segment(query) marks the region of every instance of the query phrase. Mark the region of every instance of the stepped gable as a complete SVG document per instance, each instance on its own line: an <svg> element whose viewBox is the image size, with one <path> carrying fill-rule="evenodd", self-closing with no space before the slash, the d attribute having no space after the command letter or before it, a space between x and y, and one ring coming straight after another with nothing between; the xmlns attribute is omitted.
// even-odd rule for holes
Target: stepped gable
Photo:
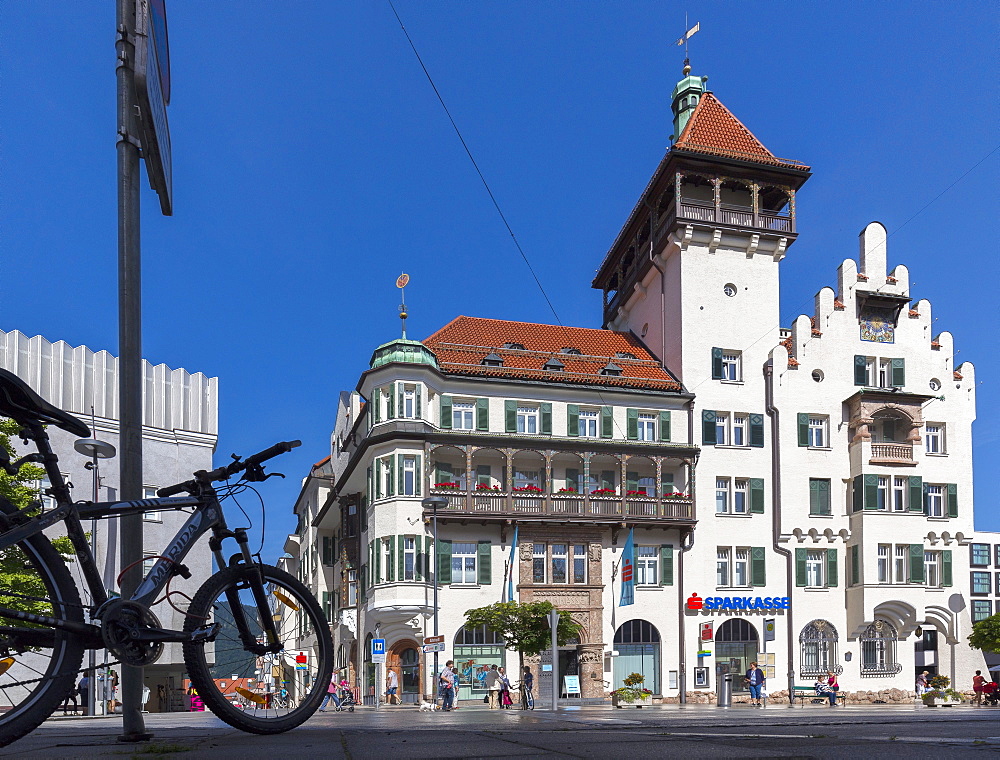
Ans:
<svg viewBox="0 0 1000 760"><path fill-rule="evenodd" d="M733 115L711 92L705 92L674 145L673 149L721 156L759 163L770 164L809 172L809 167L799 162L775 157L738 118Z"/></svg>
<svg viewBox="0 0 1000 760"><path fill-rule="evenodd" d="M589 328L567 327L502 320L459 316L422 342L436 355L441 371L446 374L537 381L576 385L597 385L644 389L668 392L682 392L682 386L632 333ZM501 366L482 363L492 354L503 361ZM563 369L544 368L555 357ZM525 348L504 348L505 344L518 344ZM606 374L609 365L621 374ZM576 349L579 353L566 353L563 349ZM620 354L632 354L633 359Z"/></svg>

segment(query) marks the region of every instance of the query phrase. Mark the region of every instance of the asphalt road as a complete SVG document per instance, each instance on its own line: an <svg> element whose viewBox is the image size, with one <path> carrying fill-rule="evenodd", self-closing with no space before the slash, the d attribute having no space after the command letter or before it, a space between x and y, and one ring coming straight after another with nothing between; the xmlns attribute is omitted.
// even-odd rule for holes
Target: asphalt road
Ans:
<svg viewBox="0 0 1000 760"><path fill-rule="evenodd" d="M118 744L121 717L50 720L28 737L0 751L0 757L41 758L133 757L148 758L271 758L279 760L326 758L526 758L549 757L590 758L805 758L943 758L984 756L1000 754L1000 709L965 706L941 708L883 706L838 708L770 706L764 710L740 706L730 709L697 705L615 710L609 707L589 707L551 712L488 711L477 705L447 714L419 712L413 707L365 708L352 713L319 713L297 730L277 736L253 736L231 729L208 713L146 715L147 728L156 736L147 744Z"/></svg>

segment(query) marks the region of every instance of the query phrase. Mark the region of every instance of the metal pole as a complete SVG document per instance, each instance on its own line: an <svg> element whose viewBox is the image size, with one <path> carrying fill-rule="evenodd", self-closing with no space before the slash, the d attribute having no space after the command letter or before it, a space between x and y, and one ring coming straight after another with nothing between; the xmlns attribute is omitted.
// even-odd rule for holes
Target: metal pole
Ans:
<svg viewBox="0 0 1000 760"><path fill-rule="evenodd" d="M558 651L558 638L557 631L560 618L559 611L554 609L549 613L549 618L551 633L552 663L552 703L551 710L558 711L558 702L559 686L558 682L559 674Z"/></svg>
<svg viewBox="0 0 1000 760"><path fill-rule="evenodd" d="M118 128L117 152L119 311L119 365L120 488L122 499L140 499L142 495L142 410L140 200L139 148L141 131L138 119L134 76L136 19L136 0L117 0L116 64ZM122 666L123 733L118 741L132 742L148 740L153 735L146 732L141 710L143 671L141 667ZM122 597L130 598L141 578L141 563L143 547L141 514L122 516L120 527L122 568L138 562L124 577L121 586Z"/></svg>
<svg viewBox="0 0 1000 760"><path fill-rule="evenodd" d="M89 716L95 716L97 703L96 694L97 689L96 666L96 652L95 648L89 648L89 679L90 687L88 691L88 702L87 711ZM91 462L93 477L93 502L97 503L99 499L99 483L100 479L97 452L95 447ZM97 519L91 519L91 551L96 559L98 550L97 539ZM96 438L96 431L92 433ZM102 684L107 681L102 680Z"/></svg>
<svg viewBox="0 0 1000 760"><path fill-rule="evenodd" d="M433 569L433 576L434 580L433 589L433 602L434 608L433 619L434 637L439 635L439 595L438 574L438 540L437 517L437 501L432 499L433 542L434 540L434 559L435 565ZM436 704L437 679L439 672L439 653L435 650L433 657L434 671L432 678L432 692L435 696L434 700ZM457 699L457 683L455 690Z"/></svg>

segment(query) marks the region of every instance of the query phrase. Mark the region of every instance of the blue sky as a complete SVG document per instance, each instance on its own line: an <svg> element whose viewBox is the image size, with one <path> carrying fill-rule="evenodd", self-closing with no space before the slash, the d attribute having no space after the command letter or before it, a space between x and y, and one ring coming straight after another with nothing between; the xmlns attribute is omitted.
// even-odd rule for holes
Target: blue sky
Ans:
<svg viewBox="0 0 1000 760"><path fill-rule="evenodd" d="M269 481L267 555L273 559L294 523L289 509L309 464L326 456L338 391L353 388L374 347L398 334L396 275L409 272L410 334L422 338L457 314L546 322L554 321L458 142L386 2L203 2L168 0L174 96L169 110L174 156L175 216L162 218L153 191L143 190L144 354L152 361L220 377L220 460L293 437L306 444L280 463L288 481ZM703 30L690 43L694 70L775 154L809 163L815 174L798 197L799 237L783 264L782 322L810 309L814 292L834 283L837 264L857 252L857 233L873 219L889 229L888 261L909 266L913 296L932 300L937 329L954 332L959 362L974 361L980 382L975 436L978 529L1000 530L992 486L1000 467L1000 359L997 348L997 174L1000 164L995 47L999 23L994 3L702 2L691 13ZM684 30L684 6L662 2L488 3L397 0L399 11L564 324L600 327L601 297L589 281L670 140L669 98L684 56L672 43ZM1 4L0 12L0 328L117 351L115 154L114 1Z"/></svg>

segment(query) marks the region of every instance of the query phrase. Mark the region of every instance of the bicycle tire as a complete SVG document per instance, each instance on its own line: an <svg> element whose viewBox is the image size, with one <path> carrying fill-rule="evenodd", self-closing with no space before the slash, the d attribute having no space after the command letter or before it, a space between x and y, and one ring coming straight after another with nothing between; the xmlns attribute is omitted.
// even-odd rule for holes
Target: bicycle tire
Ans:
<svg viewBox="0 0 1000 760"><path fill-rule="evenodd" d="M18 668L17 657L25 654L14 655L15 664L0 677L0 708L10 704L9 709L0 709L0 747L6 746L34 730L62 704L73 688L83 659L84 647L78 637L63 631L56 631L54 644L43 673L38 667L25 666ZM25 559L40 574L52 604L51 616L62 616L68 620L84 623L84 615L77 587L63 559L43 534L37 534L14 546L23 554ZM34 670L38 675L28 674L34 679L42 678L29 691L23 687L4 686L5 678L14 683L28 669ZM4 499L0 499L0 512L9 515L18 511L14 505ZM9 653L0 646L0 657L7 657ZM6 521L0 520L0 530ZM41 654L37 659L43 659L47 655Z"/></svg>
<svg viewBox="0 0 1000 760"><path fill-rule="evenodd" d="M251 733L264 734L282 733L298 726L314 714L326 695L333 668L333 647L329 627L320 605L308 588L293 576L273 566L259 564L254 566L238 565L227 568L210 577L196 593L188 609L184 631L192 631L207 623L223 622L226 618L227 603L217 604L228 589L238 589L250 573L259 568L263 574L265 586L273 584L281 588L285 595L297 602L308 616L317 635L316 673L309 690L287 713L279 714L277 708L251 706L251 711L238 709L226 696L214 679L207 661L205 643L187 643L183 646L185 662L191 681L205 704L217 717L235 728ZM213 657L218 664L220 651L224 657L241 651L241 645L223 649L221 633L214 646ZM227 671L225 681L232 680Z"/></svg>

